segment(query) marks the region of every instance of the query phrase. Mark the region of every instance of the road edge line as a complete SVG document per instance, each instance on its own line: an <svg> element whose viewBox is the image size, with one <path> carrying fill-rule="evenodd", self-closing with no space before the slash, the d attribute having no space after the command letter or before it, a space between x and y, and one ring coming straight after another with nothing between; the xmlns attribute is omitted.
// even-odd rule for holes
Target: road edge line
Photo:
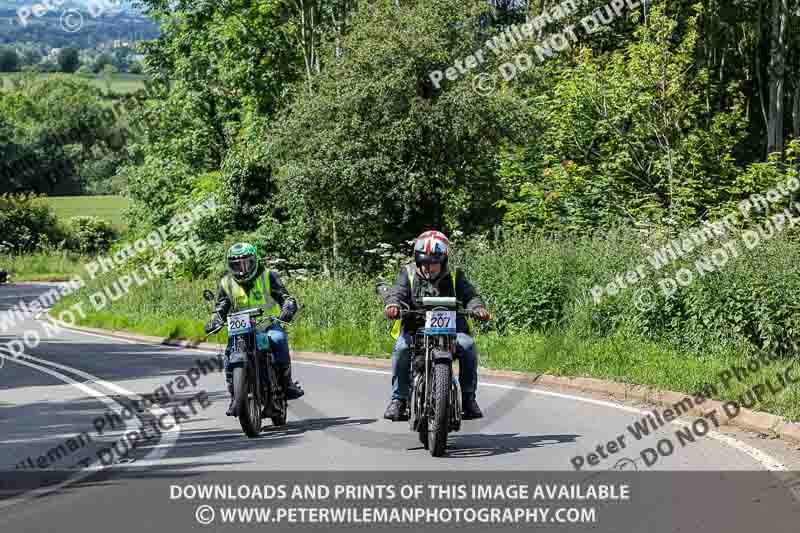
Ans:
<svg viewBox="0 0 800 533"><path fill-rule="evenodd" d="M522 385L537 385L545 387L603 394L617 400L638 400L651 404L673 406L691 394L658 389L650 386L626 384L597 378L556 376L529 372L502 370L480 367L481 376L504 380L510 380ZM795 423L777 415L743 408L734 420L725 417L720 421L720 425L731 425L791 442L800 443L800 423ZM50 319L64 328L86 333L99 334L123 340L176 347L219 351L221 344L188 341L184 339L155 337L121 331L70 325L48 315ZM325 362L371 368L391 369L391 363L389 359L365 356L355 356L318 352L292 351L292 357L298 360ZM694 407L686 412L701 417L710 410L717 409L719 413L724 403L713 399L702 403L710 408L706 411Z"/></svg>

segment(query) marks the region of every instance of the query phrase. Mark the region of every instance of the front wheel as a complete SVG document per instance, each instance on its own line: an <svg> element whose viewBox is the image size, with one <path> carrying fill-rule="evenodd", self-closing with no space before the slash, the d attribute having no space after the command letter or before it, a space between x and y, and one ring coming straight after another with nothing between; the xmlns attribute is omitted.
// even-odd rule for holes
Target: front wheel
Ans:
<svg viewBox="0 0 800 533"><path fill-rule="evenodd" d="M433 373L431 397L433 410L428 429L428 449L433 457L440 457L444 455L447 444L447 439L449 428L449 407L450 391L452 380L452 369L450 363L436 363L433 368Z"/></svg>
<svg viewBox="0 0 800 533"><path fill-rule="evenodd" d="M251 438L257 437L260 433L261 429L261 412L255 388L255 380L251 374L245 367L236 367L233 371L234 403L240 424L245 434Z"/></svg>

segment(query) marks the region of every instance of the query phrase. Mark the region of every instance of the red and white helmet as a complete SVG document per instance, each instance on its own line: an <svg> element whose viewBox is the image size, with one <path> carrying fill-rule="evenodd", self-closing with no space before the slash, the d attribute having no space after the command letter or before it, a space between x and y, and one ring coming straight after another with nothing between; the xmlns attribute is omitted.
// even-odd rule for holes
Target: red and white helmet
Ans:
<svg viewBox="0 0 800 533"><path fill-rule="evenodd" d="M414 252L416 266L435 264L442 264L441 273L447 272L447 264L449 256L450 246L449 240L446 235L438 231L433 230L425 232L418 236L415 243Z"/></svg>

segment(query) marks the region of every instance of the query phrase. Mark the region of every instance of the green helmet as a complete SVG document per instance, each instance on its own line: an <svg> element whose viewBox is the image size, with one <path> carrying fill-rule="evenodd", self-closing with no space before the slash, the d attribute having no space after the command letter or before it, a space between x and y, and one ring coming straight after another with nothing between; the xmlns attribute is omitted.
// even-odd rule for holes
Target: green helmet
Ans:
<svg viewBox="0 0 800 533"><path fill-rule="evenodd" d="M227 265L229 271L236 281L241 282L248 282L255 278L257 273L260 260L256 246L249 243L237 243L230 247L227 253Z"/></svg>

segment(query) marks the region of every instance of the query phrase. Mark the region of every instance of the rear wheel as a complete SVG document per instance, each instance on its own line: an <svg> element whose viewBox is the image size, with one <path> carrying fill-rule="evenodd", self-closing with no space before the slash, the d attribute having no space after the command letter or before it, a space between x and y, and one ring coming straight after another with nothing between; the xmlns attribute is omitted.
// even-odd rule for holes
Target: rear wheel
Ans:
<svg viewBox="0 0 800 533"><path fill-rule="evenodd" d="M234 403L236 408L239 421L244 432L248 437L253 438L259 435L261 430L261 413L255 389L255 380L251 372L243 367L238 367L233 369Z"/></svg>
<svg viewBox="0 0 800 533"><path fill-rule="evenodd" d="M444 455L447 444L447 438L449 430L449 405L452 374L452 369L450 363L436 363L433 368L433 375L431 397L433 410L428 429L428 448L432 456L439 457Z"/></svg>
<svg viewBox="0 0 800 533"><path fill-rule="evenodd" d="M279 408L278 414L274 414L271 418L272 422L274 426L282 426L287 423L288 407L288 403L285 394L280 401L279 399L280 410Z"/></svg>

